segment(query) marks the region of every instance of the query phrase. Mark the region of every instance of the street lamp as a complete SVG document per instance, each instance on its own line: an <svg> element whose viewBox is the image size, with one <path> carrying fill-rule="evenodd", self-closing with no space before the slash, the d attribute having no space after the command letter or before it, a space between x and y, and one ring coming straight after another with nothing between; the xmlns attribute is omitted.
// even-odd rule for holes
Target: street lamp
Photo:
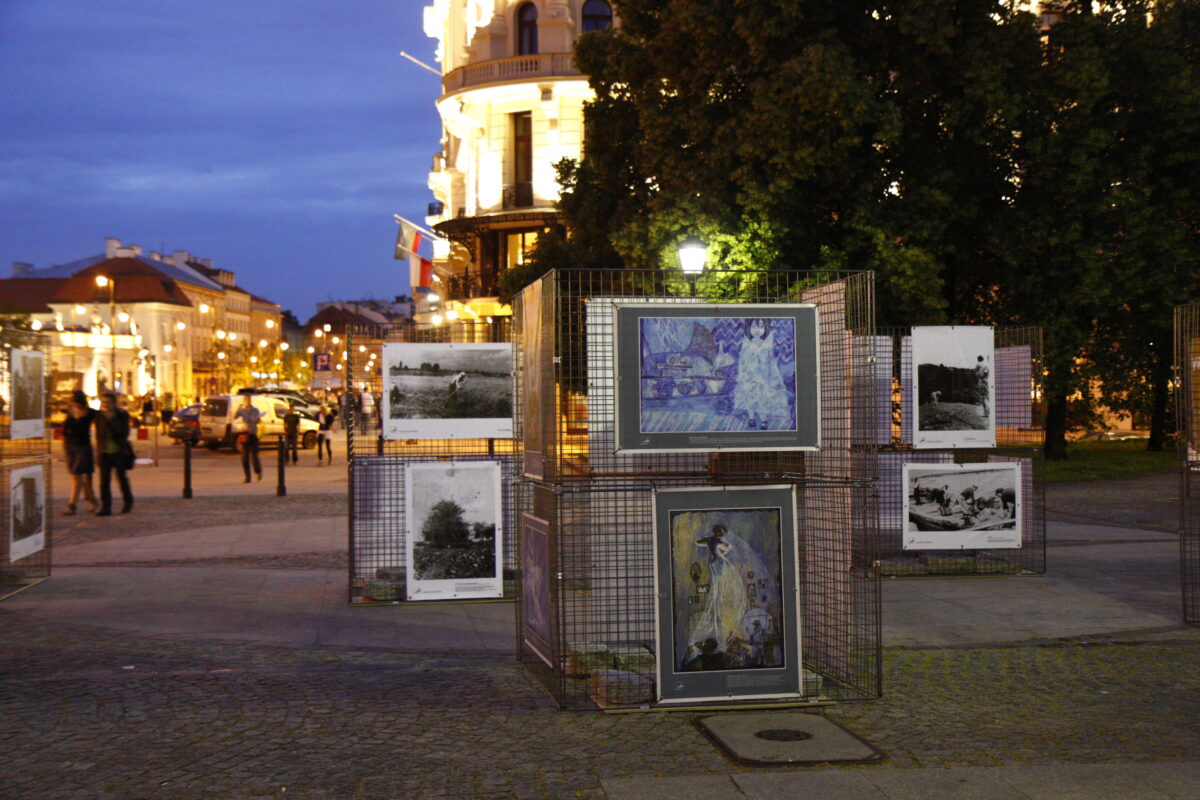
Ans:
<svg viewBox="0 0 1200 800"><path fill-rule="evenodd" d="M691 294L695 296L695 283L697 278L703 271L707 257L707 248L704 242L695 236L688 236L678 246L678 254L681 268L688 280Z"/></svg>
<svg viewBox="0 0 1200 800"><path fill-rule="evenodd" d="M116 348L115 339L115 280L101 274L95 276L95 283L100 288L107 288L109 293L110 358L109 390L116 392L115 352Z"/></svg>

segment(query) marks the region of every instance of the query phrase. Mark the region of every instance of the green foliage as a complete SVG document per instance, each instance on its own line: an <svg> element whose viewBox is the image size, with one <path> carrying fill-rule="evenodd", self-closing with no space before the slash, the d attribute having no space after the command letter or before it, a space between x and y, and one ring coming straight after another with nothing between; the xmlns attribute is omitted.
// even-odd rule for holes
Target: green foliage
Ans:
<svg viewBox="0 0 1200 800"><path fill-rule="evenodd" d="M1070 396L1098 379L1108 406L1152 417L1151 447L1161 446L1167 425L1171 306L1195 299L1200 285L1200 79L1200 2L1190 0L1145 1L1106 2L1096 14L1084 0L1065 0L1050 31L999 0L895 0L885 3L836 0L627 0L619 5L622 27L580 38L575 56L597 96L585 109L586 159L559 164L564 232L542 238L533 261L511 279L516 288L553 267L624 267L674 272L676 243L695 234L710 244L710 262L724 270L871 269L877 273L877 318L884 324L972 323L1043 326L1051 451L1062 450ZM701 278L695 292L729 293Z"/></svg>

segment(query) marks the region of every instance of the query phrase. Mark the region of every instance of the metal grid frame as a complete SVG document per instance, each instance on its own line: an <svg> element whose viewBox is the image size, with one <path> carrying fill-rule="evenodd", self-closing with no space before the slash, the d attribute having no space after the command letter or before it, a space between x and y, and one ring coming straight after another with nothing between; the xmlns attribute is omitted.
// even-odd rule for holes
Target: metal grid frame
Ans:
<svg viewBox="0 0 1200 800"><path fill-rule="evenodd" d="M1046 547L1044 469L1041 447L1044 440L1042 334L1040 326L994 327L996 359L994 364L996 448L914 449L912 445L916 406L911 393L912 348L910 327L882 327L876 331L877 402L874 429L880 433L878 460L880 527L880 573L887 578L909 578L955 576L1026 576L1046 573ZM1012 461L1022 462L1022 542L1020 548L907 551L902 546L902 504L905 488L902 484L903 463L983 463Z"/></svg>
<svg viewBox="0 0 1200 800"><path fill-rule="evenodd" d="M45 389L50 371L49 340L46 334L9 328L5 328L0 331L0 398L6 407L11 401L12 381L10 358L12 348L42 351L44 379L43 386L46 417L50 415L50 398ZM52 440L50 426L45 425L42 437L36 438L14 439L10 437L10 414L8 408L0 406L0 461L50 453Z"/></svg>
<svg viewBox="0 0 1200 800"><path fill-rule="evenodd" d="M349 482L349 547L348 602L352 604L400 603L405 601L407 575L406 546L408 531L406 516L405 469L414 463L495 461L501 464L503 536L502 553L505 599L512 598L516 567L515 504L512 488L519 471L519 455L513 439L420 439L400 440L383 438L379 415L363 415L357 407L342 409L347 435ZM431 343L510 342L511 326L506 318L487 322L433 326L411 322L351 325L346 329L344 385L360 390L366 385L376 397L382 397L381 346L386 343ZM370 357L372 353L380 360L378 367Z"/></svg>
<svg viewBox="0 0 1200 800"><path fill-rule="evenodd" d="M0 332L0 396L4 401L4 407L0 414L0 512L3 516L0 537L0 597L17 588L51 575L53 534L52 491L52 438L49 425L44 425L42 437L19 439L10 438L10 412L12 379L10 357L12 348L38 350L43 353L43 388L49 373L48 337L43 333L6 328ZM14 523L11 490L11 475L14 470L40 466L42 471L44 514L44 548L14 562L11 549ZM50 413L48 394L44 394L46 416Z"/></svg>
<svg viewBox="0 0 1200 800"><path fill-rule="evenodd" d="M515 432L525 447L525 475L518 490L518 510L548 523L551 545L551 652L544 658L523 637L524 600L519 593L516 627L519 654L564 709L653 706L655 619L654 587L653 492L656 488L790 483L798 488L798 545L804 701L867 698L881 695L880 595L877 568L876 432L869 430L876 386L872 379L873 277L870 273L824 272L753 273L709 271L694 282L653 271L553 271L515 298L513 331L516 350ZM615 454L612 300L670 303L815 303L820 313L821 451L696 452ZM527 383L553 402L525 408ZM526 422L545 428L528 432Z"/></svg>
<svg viewBox="0 0 1200 800"><path fill-rule="evenodd" d="M1176 414L1178 429L1177 444L1180 466L1180 544L1182 611L1185 623L1200 624L1200 303L1175 307L1175 384Z"/></svg>

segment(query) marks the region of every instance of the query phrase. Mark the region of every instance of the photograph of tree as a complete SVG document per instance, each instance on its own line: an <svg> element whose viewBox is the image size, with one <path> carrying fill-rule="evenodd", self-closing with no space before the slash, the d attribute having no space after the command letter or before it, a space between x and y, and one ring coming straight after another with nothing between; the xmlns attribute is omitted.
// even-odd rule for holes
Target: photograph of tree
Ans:
<svg viewBox="0 0 1200 800"><path fill-rule="evenodd" d="M773 693L768 690L785 691L791 686L798 656L797 611L795 604L794 495L791 487L726 487L722 489L663 490L655 494L659 569L659 657L663 694L694 698L727 695L731 687L741 687L740 693Z"/></svg>
<svg viewBox="0 0 1200 800"><path fill-rule="evenodd" d="M43 550L45 546L45 490L43 466L32 466L12 470L9 477L11 505L9 561L15 562Z"/></svg>
<svg viewBox="0 0 1200 800"><path fill-rule="evenodd" d="M903 548L913 550L945 550L1019 548L1021 544L1021 464L1013 463L936 464L905 463L902 477L905 487Z"/></svg>
<svg viewBox="0 0 1200 800"><path fill-rule="evenodd" d="M914 397L917 408L917 427L914 437L914 448L995 447L995 418L994 341L992 328L983 326L931 326L912 328Z"/></svg>
<svg viewBox="0 0 1200 800"><path fill-rule="evenodd" d="M41 351L18 349L14 348L10 352L11 382L11 416L10 439L40 438L44 436L44 357Z"/></svg>
<svg viewBox="0 0 1200 800"><path fill-rule="evenodd" d="M426 438L512 438L512 345L505 343L384 343L383 348L383 396L381 404L384 437L390 439Z"/></svg>
<svg viewBox="0 0 1200 800"><path fill-rule="evenodd" d="M622 385L617 397L620 448L637 450L752 449L768 448L813 449L819 445L819 410L816 365L816 308L811 306L652 306L619 306L617 355Z"/></svg>
<svg viewBox="0 0 1200 800"><path fill-rule="evenodd" d="M407 535L405 544L409 578L406 587L407 600L460 599L502 596L502 547L503 525L500 463L493 461L409 463L405 475Z"/></svg>

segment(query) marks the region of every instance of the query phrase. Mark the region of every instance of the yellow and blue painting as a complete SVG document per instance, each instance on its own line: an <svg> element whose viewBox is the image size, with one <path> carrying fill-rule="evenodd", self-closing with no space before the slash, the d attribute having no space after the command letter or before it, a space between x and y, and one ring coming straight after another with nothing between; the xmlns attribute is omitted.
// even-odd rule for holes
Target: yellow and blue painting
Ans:
<svg viewBox="0 0 1200 800"><path fill-rule="evenodd" d="M779 508L742 508L670 512L670 527L672 556L674 671L693 672L783 667L784 663L783 610L781 563L782 534Z"/></svg>
<svg viewBox="0 0 1200 800"><path fill-rule="evenodd" d="M640 357L639 365L640 432L661 433L755 431L796 431L796 322L792 317L645 317L639 320Z"/></svg>

